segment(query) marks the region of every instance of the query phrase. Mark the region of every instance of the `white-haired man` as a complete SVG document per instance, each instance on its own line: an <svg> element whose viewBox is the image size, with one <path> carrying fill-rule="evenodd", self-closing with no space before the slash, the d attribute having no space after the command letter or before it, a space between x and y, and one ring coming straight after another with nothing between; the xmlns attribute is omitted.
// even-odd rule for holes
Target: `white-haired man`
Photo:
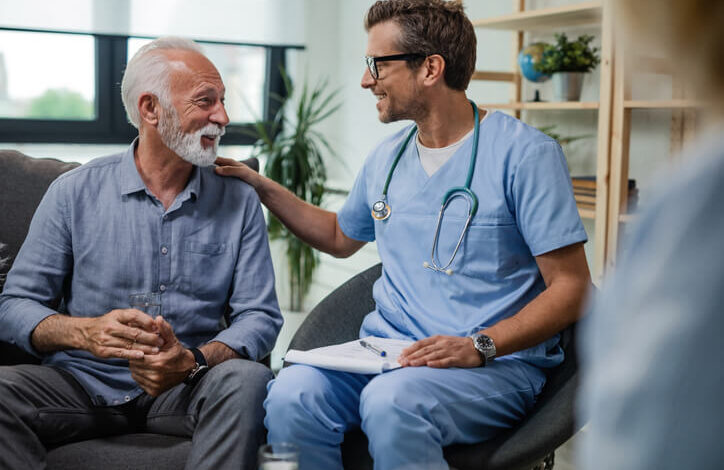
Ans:
<svg viewBox="0 0 724 470"><path fill-rule="evenodd" d="M244 183L216 176L211 168L220 137L229 121L223 104L225 88L217 70L192 41L163 37L142 48L129 62L122 84L123 99L129 118L140 134L126 152L95 160L61 176L52 184L36 212L27 237L13 265L0 300L0 338L43 358L41 366L25 365L0 368L0 448L0 468L43 468L46 446L100 435L141 430L194 437L187 468L255 468L255 452L264 439L262 402L271 372L255 361L270 352L282 322L276 298L264 222L256 192ZM129 293L160 292L162 314L156 317L128 307ZM226 309L230 311L228 329L219 328ZM65 304L64 314L57 314L61 297Z"/></svg>

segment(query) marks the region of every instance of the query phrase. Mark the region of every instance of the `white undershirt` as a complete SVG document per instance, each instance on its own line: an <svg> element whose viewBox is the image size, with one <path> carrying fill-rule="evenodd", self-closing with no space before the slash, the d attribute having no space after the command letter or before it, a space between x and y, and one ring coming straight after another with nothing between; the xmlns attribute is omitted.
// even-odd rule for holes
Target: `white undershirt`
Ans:
<svg viewBox="0 0 724 470"><path fill-rule="evenodd" d="M426 173L431 176L450 159L450 158L474 132L474 127L458 141L448 146L441 148L430 148L425 146L421 143L418 135L416 141L420 161ZM487 118L490 112L486 109L480 124Z"/></svg>

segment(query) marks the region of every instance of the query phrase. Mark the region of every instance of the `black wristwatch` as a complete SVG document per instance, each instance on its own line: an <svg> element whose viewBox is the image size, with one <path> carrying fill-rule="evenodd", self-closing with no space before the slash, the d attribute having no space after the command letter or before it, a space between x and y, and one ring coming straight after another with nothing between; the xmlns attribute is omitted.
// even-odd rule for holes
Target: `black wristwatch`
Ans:
<svg viewBox="0 0 724 470"><path fill-rule="evenodd" d="M470 336L473 342L475 348L481 356L482 362L482 366L484 367L491 361L496 357L496 348L494 343L492 339L488 336L481 333L477 333Z"/></svg>
<svg viewBox="0 0 724 470"><path fill-rule="evenodd" d="M197 348L190 348L196 362L194 367L191 370L188 375L184 380L184 383L188 385L193 385L198 382L209 369L208 364L202 352Z"/></svg>

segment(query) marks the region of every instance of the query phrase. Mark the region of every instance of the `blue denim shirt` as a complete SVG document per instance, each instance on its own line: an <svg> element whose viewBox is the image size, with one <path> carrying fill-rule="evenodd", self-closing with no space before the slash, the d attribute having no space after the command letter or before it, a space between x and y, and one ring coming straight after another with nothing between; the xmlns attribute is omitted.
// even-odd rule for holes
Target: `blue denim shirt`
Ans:
<svg viewBox="0 0 724 470"><path fill-rule="evenodd" d="M220 341L243 356L256 360L271 352L282 322L274 288L274 277L263 216L257 195L251 187L235 178L224 178L216 175L211 167L194 167L187 185L167 211L144 185L134 163L134 142L126 152L94 160L61 176L51 185L35 213L26 239L9 273L0 301L0 338L38 356L30 341L33 330L45 317L55 314L62 298L69 316L97 317L117 308L129 308L128 294L143 292L162 292L162 315L171 324L178 339L187 347L196 347L211 341ZM143 392L131 377L126 360L97 358L85 351L67 350L42 356L43 364L62 368L73 374L97 405L117 405L131 400ZM230 326L222 330L221 321L228 306L230 310Z"/></svg>

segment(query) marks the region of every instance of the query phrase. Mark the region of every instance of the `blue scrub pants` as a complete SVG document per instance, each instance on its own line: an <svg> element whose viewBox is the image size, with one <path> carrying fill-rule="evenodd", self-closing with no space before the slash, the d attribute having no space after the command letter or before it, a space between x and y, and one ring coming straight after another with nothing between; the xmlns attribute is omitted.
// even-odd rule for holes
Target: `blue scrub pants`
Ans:
<svg viewBox="0 0 724 470"><path fill-rule="evenodd" d="M531 409L545 381L545 374L541 369L513 358L500 358L484 368L460 368L436 369L425 367L407 367L377 375L364 375L326 370L304 365L293 365L282 370L277 378L268 384L269 392L264 404L266 411L265 424L269 432L268 442L292 442L300 447L300 470L343 469L340 446L346 431L361 427L369 439L369 450L376 470L409 469L448 469L441 447L454 443L473 443L490 439L498 432L515 424Z"/></svg>

